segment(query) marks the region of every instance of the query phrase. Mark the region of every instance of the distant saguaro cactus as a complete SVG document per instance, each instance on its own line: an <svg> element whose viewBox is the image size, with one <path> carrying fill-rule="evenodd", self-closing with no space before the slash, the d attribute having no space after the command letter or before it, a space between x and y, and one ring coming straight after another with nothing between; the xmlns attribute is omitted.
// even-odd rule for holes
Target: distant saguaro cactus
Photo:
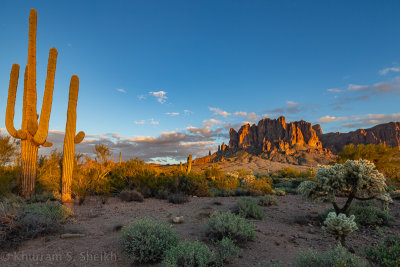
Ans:
<svg viewBox="0 0 400 267"><path fill-rule="evenodd" d="M182 173L183 171L183 166L181 161L180 164L180 169L179 169Z"/></svg>
<svg viewBox="0 0 400 267"><path fill-rule="evenodd" d="M122 161L122 153L120 150L119 155L119 165L121 165Z"/></svg>
<svg viewBox="0 0 400 267"><path fill-rule="evenodd" d="M74 165L75 144L81 143L85 136L85 132L81 131L75 136L76 128L76 109L78 97L79 87L79 80L78 76L74 75L71 78L69 96L66 127L64 140L63 155L62 182L62 201L67 202L71 200L71 191L72 177Z"/></svg>
<svg viewBox="0 0 400 267"><path fill-rule="evenodd" d="M191 170L192 160L192 155L191 153L187 159L187 164L186 175L187 175L189 174Z"/></svg>
<svg viewBox="0 0 400 267"><path fill-rule="evenodd" d="M47 70L47 75L39 125L38 122L37 106L36 75L36 45L37 23L37 14L36 10L30 9L29 26L28 61L25 69L24 82L22 125L20 130L16 130L13 123L14 119L15 105L19 74L19 64L13 64L11 71L6 113L6 129L13 138L21 139L21 179L20 177L21 192L24 197L29 197L34 193L37 170L37 156L39 146L49 147L53 145L49 142L46 142L48 131L52 102L57 56L57 51L54 47L50 49Z"/></svg>

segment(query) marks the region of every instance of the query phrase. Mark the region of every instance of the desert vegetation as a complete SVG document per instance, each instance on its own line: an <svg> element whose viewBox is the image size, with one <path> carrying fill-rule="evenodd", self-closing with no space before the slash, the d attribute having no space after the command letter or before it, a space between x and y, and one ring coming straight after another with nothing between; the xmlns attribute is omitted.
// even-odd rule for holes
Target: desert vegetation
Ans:
<svg viewBox="0 0 400 267"><path fill-rule="evenodd" d="M142 264L168 266L278 266L289 264L300 266L400 266L399 220L400 216L399 189L399 150L385 145L346 145L335 163L299 170L289 166L275 171L260 172L241 168L225 172L210 161L203 170L194 170L192 154L188 155L186 163L167 167L147 163L137 158L122 161L120 152L119 162L114 162L113 151L101 143L93 146L92 156L75 153L75 146L83 141L85 132L76 133L76 111L79 87L79 77L73 74L70 84L66 126L63 151L53 150L51 154L38 157L39 146L52 146L47 140L57 56L57 50L51 47L41 115L36 114L36 33L37 13L32 9L29 20L28 64L25 69L22 125L20 131L14 128L14 109L20 65L14 64L11 70L5 125L10 136L0 136L0 250L19 252L29 250L35 253L74 248L76 253L89 246L116 250L119 257L115 259L115 265ZM224 143L218 152L228 149ZM276 146L286 146L281 139ZM68 238L78 238L70 243ZM101 261L97 266L105 266Z"/></svg>

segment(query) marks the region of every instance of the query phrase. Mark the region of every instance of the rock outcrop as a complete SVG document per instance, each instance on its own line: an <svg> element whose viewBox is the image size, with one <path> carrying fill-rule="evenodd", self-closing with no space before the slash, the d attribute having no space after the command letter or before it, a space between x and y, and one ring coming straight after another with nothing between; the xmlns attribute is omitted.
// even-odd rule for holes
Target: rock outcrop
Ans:
<svg viewBox="0 0 400 267"><path fill-rule="evenodd" d="M392 122L378 125L368 129L361 129L346 133L337 132L324 134L319 124L314 125L303 120L292 122L287 122L283 116L276 119L272 119L266 118L253 125L248 124L244 125L236 132L232 127L229 132L230 139L228 147L224 142L218 147L218 151L212 155L196 160L200 163L224 161L228 159L231 161L235 159L240 151L244 151L251 155L255 155L263 159L277 162L288 163L296 165L308 165L326 164L336 160L337 158L336 154L340 152L346 144L384 144L400 148L400 122Z"/></svg>
<svg viewBox="0 0 400 267"><path fill-rule="evenodd" d="M378 144L382 143L394 147L400 147L400 122L392 122L388 123L382 124L366 129L358 129L358 130L346 133L339 133L341 132L322 134L322 130L317 134L322 143L324 148L330 149L333 153L337 153L341 151L345 145L352 144L358 145L359 144ZM314 129L315 127L318 125L314 125Z"/></svg>
<svg viewBox="0 0 400 267"><path fill-rule="evenodd" d="M237 133L232 127L230 130L229 150L250 149L256 152L270 152L276 150L290 152L289 150L295 147L295 146L300 147L318 149L323 149L318 137L316 130L312 127L311 123L301 120L303 121L292 122L286 123L285 118L283 116L276 119L264 119L253 125L247 124L241 127Z"/></svg>

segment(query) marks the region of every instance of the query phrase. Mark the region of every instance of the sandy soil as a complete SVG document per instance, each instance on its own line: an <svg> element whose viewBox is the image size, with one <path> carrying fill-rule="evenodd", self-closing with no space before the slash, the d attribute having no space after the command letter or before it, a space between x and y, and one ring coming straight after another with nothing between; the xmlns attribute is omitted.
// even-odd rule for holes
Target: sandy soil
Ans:
<svg viewBox="0 0 400 267"><path fill-rule="evenodd" d="M146 199L143 203L131 202L123 202L117 198L110 198L103 206L99 198L91 197L81 206L71 207L77 215L65 224L64 233L82 233L86 236L72 239L61 239L59 234L48 236L26 241L15 251L0 252L0 266L129 266L120 251L119 244L120 232L114 229L119 226L124 226L139 218L148 217L169 222L171 217L177 215L184 215L185 223L171 226L183 240L199 240L207 242L204 232L204 223L209 215L216 210L226 211L234 207L237 197L215 198L203 198L191 197L188 203L179 205L171 204L164 200L152 199ZM289 265L299 249L315 248L319 250L324 250L334 243L333 238L323 233L319 222L316 218L319 212L331 206L329 203L317 204L306 202L296 195L279 196L279 205L270 207L263 207L265 217L262 221L252 220L256 227L256 240L243 245L241 255L232 261L228 266L243 266L260 263L264 266L268 266L273 262L279 261ZM348 239L348 244L356 248L377 244L385 235L400 235L400 202L396 201L391 206L391 213L396 220L393 226L383 231L362 229Z"/></svg>

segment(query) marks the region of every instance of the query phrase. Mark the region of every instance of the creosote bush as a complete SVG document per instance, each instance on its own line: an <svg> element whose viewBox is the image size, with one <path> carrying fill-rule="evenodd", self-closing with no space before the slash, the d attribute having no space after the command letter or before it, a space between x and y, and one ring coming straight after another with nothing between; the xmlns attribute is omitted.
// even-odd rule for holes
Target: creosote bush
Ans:
<svg viewBox="0 0 400 267"><path fill-rule="evenodd" d="M258 202L255 198L251 197L242 197L237 201L236 212L239 216L241 216L245 218L251 218L260 220L263 219L264 215L262 210L258 204Z"/></svg>
<svg viewBox="0 0 400 267"><path fill-rule="evenodd" d="M177 236L167 224L151 219L142 219L134 222L129 226L122 228L121 241L122 248L125 255L130 262L136 264L155 263L160 261L163 259L165 252L173 247L177 246L179 241Z"/></svg>
<svg viewBox="0 0 400 267"><path fill-rule="evenodd" d="M300 251L295 260L295 265L299 267L326 267L330 266L341 267L367 267L368 265L363 259L351 253L344 247L339 244L336 247L325 252L320 252L310 249L307 251Z"/></svg>
<svg viewBox="0 0 400 267"><path fill-rule="evenodd" d="M217 240L215 243L215 256L216 260L215 265L218 266L225 266L225 263L229 262L230 259L237 256L240 252L240 249L235 245L234 241L228 238L225 237L221 239L223 240Z"/></svg>
<svg viewBox="0 0 400 267"><path fill-rule="evenodd" d="M206 244L198 241L190 242L187 241L179 243L177 246L171 248L165 252L165 256L161 266L170 267L178 267L182 266L189 267L206 267L211 266L213 262L215 257L213 252L209 248Z"/></svg>
<svg viewBox="0 0 400 267"><path fill-rule="evenodd" d="M337 240L339 240L342 246L345 246L345 238L350 234L358 229L357 225L354 220L356 216L352 215L348 217L344 214L340 214L338 215L334 212L330 212L327 217L324 223L327 226L322 228L329 233L335 236Z"/></svg>
<svg viewBox="0 0 400 267"><path fill-rule="evenodd" d="M256 239L255 238L255 228L253 224L242 217L234 214L228 211L229 212L214 212L206 223L205 227L206 229L206 235L212 240L221 240L225 237L230 239L237 244Z"/></svg>

